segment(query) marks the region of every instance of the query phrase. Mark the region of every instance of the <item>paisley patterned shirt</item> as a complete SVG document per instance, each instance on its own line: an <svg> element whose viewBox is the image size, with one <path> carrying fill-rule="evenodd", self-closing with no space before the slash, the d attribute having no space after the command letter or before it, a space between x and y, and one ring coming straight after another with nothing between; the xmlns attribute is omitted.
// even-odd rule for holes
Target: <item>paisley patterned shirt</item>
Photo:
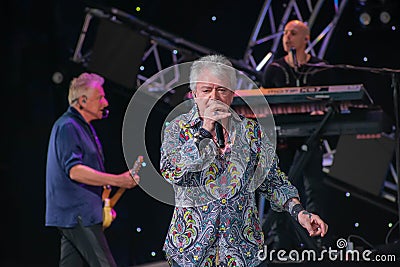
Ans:
<svg viewBox="0 0 400 267"><path fill-rule="evenodd" d="M261 262L257 256L258 251L263 249L264 239L256 204L255 190L257 190L269 200L273 209L281 212L285 203L289 198L298 197L297 189L289 183L286 175L277 167L278 161L273 146L266 139L259 124L252 120L234 115L230 120L229 135L226 151L220 152L212 139L203 139L200 143L195 140L194 135L202 125L196 106L190 112L179 116L171 121L164 131L161 153L161 172L164 178L173 185L175 192L175 208L163 249L168 260L172 259L181 266L189 267L202 266L258 266Z"/></svg>

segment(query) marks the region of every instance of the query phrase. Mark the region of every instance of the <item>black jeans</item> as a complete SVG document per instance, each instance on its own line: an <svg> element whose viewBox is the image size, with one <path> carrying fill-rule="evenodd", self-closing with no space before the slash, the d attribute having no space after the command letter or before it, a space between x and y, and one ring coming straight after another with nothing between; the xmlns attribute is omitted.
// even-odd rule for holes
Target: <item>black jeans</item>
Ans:
<svg viewBox="0 0 400 267"><path fill-rule="evenodd" d="M102 224L98 224L86 227L82 225L80 219L77 226L73 228L59 228L62 236L61 241L61 253L59 267L81 267L85 266L96 267L115 267L117 266L109 248L106 238L103 231Z"/></svg>

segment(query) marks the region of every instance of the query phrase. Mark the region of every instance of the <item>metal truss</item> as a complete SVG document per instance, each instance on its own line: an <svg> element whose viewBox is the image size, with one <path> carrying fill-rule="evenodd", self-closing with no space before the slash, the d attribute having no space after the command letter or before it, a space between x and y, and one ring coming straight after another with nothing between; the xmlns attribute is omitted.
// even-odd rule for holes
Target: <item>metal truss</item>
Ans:
<svg viewBox="0 0 400 267"><path fill-rule="evenodd" d="M149 45L143 54L140 69L137 76L137 88L151 77L162 70L180 63L191 61L203 55L218 53L209 49L188 41L180 37L176 36L144 22L125 12L114 8L108 10L93 8L87 8L85 18L79 39L76 46L72 59L73 62L87 66L90 61L91 51L83 51L84 45L89 28L93 18L106 18L120 23L129 25L136 29L139 33L148 37L150 41ZM175 81L179 80L179 72L174 72L174 77L167 78L160 75L158 79L152 81L152 85L149 88L149 93L154 94L161 93L167 91L173 92L173 86ZM235 67L245 71L247 73L252 73L254 70L243 64L238 60L230 59ZM239 80L238 83L244 83Z"/></svg>
<svg viewBox="0 0 400 267"><path fill-rule="evenodd" d="M311 31L311 37L307 49L313 56L324 58L331 36L348 1L346 0L319 0L315 1L309 0L296 0L280 1L266 0L259 15L257 22L250 37L243 59L244 63L257 71L259 71L273 60L281 43L281 38L286 23L292 19L297 19L307 23ZM318 33L313 29L318 27Z"/></svg>
<svg viewBox="0 0 400 267"><path fill-rule="evenodd" d="M346 4L348 0L320 0L316 1L308 0L290 0L286 1L278 0L266 0L254 28L245 51L243 59L230 59L235 67L249 75L253 80L257 80L261 69L273 59L281 43L281 38L285 24L290 19L298 19L307 22L313 33L314 25L323 26L322 30L313 38L309 42L308 50L311 54L323 58L325 54L329 41ZM149 37L150 43L143 55L136 86L138 87L156 73L166 68L183 62L192 60L202 55L211 54L216 52L150 25L123 11L113 8L107 9L87 8L82 30L71 61L85 65L90 59L90 51L84 54L82 53L83 45L90 24L93 18L105 18L134 26L140 33ZM153 92L169 90L173 82L161 78L151 87ZM331 14L332 18L328 18L326 14ZM281 15L278 20L277 14ZM180 78L176 76L173 80ZM319 13L324 13L320 17Z"/></svg>

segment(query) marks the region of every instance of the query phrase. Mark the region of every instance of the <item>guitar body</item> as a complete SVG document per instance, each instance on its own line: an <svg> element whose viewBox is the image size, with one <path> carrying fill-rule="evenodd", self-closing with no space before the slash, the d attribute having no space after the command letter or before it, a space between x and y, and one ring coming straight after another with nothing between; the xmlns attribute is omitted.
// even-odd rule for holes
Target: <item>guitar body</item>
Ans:
<svg viewBox="0 0 400 267"><path fill-rule="evenodd" d="M125 191L127 189L123 188L118 188L117 192L110 198L111 193L112 189L111 186L107 185L108 186L104 186L102 195L103 205L103 229L105 229L109 227L116 218L117 216L116 210L115 212L114 207L118 201ZM143 162L143 156L138 156L137 160L135 162L134 166L131 171L132 178L135 174L137 174Z"/></svg>
<svg viewBox="0 0 400 267"><path fill-rule="evenodd" d="M116 217L116 213L114 209L110 206L110 199L108 198L104 200L103 215L103 229L108 228L115 219Z"/></svg>

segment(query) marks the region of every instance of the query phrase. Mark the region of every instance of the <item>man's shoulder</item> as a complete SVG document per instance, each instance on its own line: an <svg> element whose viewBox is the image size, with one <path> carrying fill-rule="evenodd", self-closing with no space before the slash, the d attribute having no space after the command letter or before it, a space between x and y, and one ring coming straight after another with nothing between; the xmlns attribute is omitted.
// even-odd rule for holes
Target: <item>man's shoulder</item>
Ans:
<svg viewBox="0 0 400 267"><path fill-rule="evenodd" d="M284 57L279 57L281 58L278 58L272 61L269 66L274 67L279 67L284 66L286 65L286 61L285 61Z"/></svg>
<svg viewBox="0 0 400 267"><path fill-rule="evenodd" d="M181 126L181 127L187 125L189 126L192 120L194 120L194 118L193 113L189 112L187 113L185 113L178 115L166 123L164 124L168 127L172 127Z"/></svg>
<svg viewBox="0 0 400 267"><path fill-rule="evenodd" d="M308 63L319 63L321 62L328 63L327 60L319 58L315 56L311 56L311 57Z"/></svg>
<svg viewBox="0 0 400 267"><path fill-rule="evenodd" d="M82 128L82 126L77 118L76 118L67 112L66 112L60 116L56 121L54 124L53 129L54 130L68 131L75 130L79 128Z"/></svg>
<svg viewBox="0 0 400 267"><path fill-rule="evenodd" d="M289 67L286 62L284 58L285 57L281 57L281 58L276 59L271 62L265 69L265 73L269 73L273 75L277 72L279 71L280 73L283 69L284 72Z"/></svg>

